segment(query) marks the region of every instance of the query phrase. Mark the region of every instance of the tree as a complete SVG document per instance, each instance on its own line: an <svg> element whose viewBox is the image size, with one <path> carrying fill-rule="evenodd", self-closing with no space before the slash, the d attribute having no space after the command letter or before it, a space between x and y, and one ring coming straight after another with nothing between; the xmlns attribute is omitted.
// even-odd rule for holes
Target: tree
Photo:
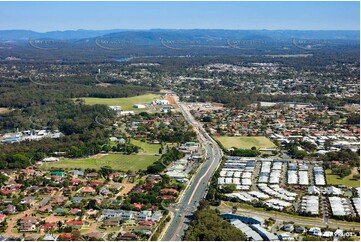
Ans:
<svg viewBox="0 0 361 242"><path fill-rule="evenodd" d="M194 219L191 225L188 229L185 234L184 239L188 241L246 241L247 239L243 233L228 222L224 220L219 216L215 210L207 209L199 210L194 213Z"/></svg>
<svg viewBox="0 0 361 242"><path fill-rule="evenodd" d="M236 185L234 184L225 184L227 185L223 185L222 190L223 193L231 193L235 191L236 189Z"/></svg>

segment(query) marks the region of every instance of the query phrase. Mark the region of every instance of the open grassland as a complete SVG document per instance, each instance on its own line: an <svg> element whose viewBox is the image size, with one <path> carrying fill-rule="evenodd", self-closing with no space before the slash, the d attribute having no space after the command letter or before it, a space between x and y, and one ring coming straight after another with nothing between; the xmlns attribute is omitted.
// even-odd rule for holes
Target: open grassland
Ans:
<svg viewBox="0 0 361 242"><path fill-rule="evenodd" d="M139 109L133 108L133 105L138 104L147 104L157 99L160 99L160 96L155 94L147 94L143 95L125 98L91 98L85 97L87 98L80 98L84 100L86 104L90 105L101 104L109 106L121 106L122 110L128 111L145 110L143 109Z"/></svg>
<svg viewBox="0 0 361 242"><path fill-rule="evenodd" d="M66 159L58 161L59 162L44 163L41 167L45 169L48 168L63 168L76 169L74 168L83 169L99 169L103 166L110 166L114 170L121 170L125 171L132 170L130 171L146 170L148 166L152 164L159 159L159 156L149 155L132 155L114 154L110 154L99 158L71 159Z"/></svg>
<svg viewBox="0 0 361 242"><path fill-rule="evenodd" d="M161 148L161 145L159 144L152 144L140 141L140 140L131 139L131 143L135 145L140 147L145 153L159 153L159 148Z"/></svg>
<svg viewBox="0 0 361 242"><path fill-rule="evenodd" d="M347 176L341 179L338 175L334 175L330 169L326 170L325 171L327 184L330 185L343 185L351 187L359 187L360 185L360 180L355 180L351 177L355 174L354 172Z"/></svg>
<svg viewBox="0 0 361 242"><path fill-rule="evenodd" d="M218 137L213 137L217 140L225 147L223 148L229 149L233 147L247 149L251 149L252 147L256 147L257 149L262 148L273 148L277 147L275 145L271 140L264 136L254 136L240 137L224 136L220 136Z"/></svg>

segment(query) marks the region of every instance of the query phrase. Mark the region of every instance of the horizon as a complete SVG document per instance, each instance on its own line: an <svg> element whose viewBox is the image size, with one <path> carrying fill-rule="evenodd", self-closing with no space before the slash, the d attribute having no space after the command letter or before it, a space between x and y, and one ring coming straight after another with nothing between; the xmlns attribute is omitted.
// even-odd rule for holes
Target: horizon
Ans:
<svg viewBox="0 0 361 242"><path fill-rule="evenodd" d="M360 16L359 9L361 4L357 1L349 2L0 2L0 30L29 30L41 32L75 30L79 29L88 30L111 30L115 29L130 30L171 29L216 29L239 30L328 30L360 30Z"/></svg>
<svg viewBox="0 0 361 242"><path fill-rule="evenodd" d="M176 30L174 31L184 30L218 30L237 31L351 31L360 32L359 28L355 30L343 29L326 29L328 30L322 29L231 29L221 28L217 29L207 28L181 28L177 29L161 28L139 29L118 29L114 28L116 29L70 29L60 30L56 29L47 31L38 31L30 29L0 29L0 31L30 31L40 33L58 32L77 31L144 31L165 30L169 31Z"/></svg>

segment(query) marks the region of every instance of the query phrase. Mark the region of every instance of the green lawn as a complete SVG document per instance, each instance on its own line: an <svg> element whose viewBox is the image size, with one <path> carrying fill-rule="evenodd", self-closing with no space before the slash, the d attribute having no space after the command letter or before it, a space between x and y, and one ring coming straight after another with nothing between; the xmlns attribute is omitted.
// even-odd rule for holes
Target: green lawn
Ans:
<svg viewBox="0 0 361 242"><path fill-rule="evenodd" d="M94 158L78 159L68 159L60 160L59 162L45 163L41 166L44 168L52 168L50 167L59 168L84 169L88 168L99 169L103 166L109 166L116 170L121 170L125 171L132 170L130 171L146 170L148 166L152 164L159 159L159 156L149 155L132 155L112 154L108 155L98 159Z"/></svg>
<svg viewBox="0 0 361 242"><path fill-rule="evenodd" d="M85 102L85 103L89 105L102 104L109 106L121 106L122 110L128 111L133 110L143 110L141 109L137 109L133 108L133 105L142 103L143 104L152 102L153 100L160 99L160 95L150 94L147 94L143 95L125 98L91 98L85 97L87 98L82 98Z"/></svg>
<svg viewBox="0 0 361 242"><path fill-rule="evenodd" d="M140 140L131 139L131 143L137 146L141 147L142 150L146 153L159 153L159 148L161 148L161 145L159 144L152 144L140 141Z"/></svg>
<svg viewBox="0 0 361 242"><path fill-rule="evenodd" d="M218 137L213 137L217 140L225 147L223 148L229 149L233 147L239 148L250 149L253 147L260 148L274 148L276 147L274 143L271 140L264 136L254 136L240 137L224 136L220 136Z"/></svg>
<svg viewBox="0 0 361 242"><path fill-rule="evenodd" d="M333 175L331 170L330 169L326 169L328 170L325 170L327 184L330 185L343 185L351 187L359 187L360 185L360 180L353 180L352 177L353 174L350 175L341 179L338 175Z"/></svg>

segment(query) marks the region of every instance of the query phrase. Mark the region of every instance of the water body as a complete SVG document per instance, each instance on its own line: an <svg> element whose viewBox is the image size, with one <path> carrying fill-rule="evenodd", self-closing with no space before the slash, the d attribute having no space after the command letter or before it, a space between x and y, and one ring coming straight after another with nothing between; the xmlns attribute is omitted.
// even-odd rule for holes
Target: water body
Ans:
<svg viewBox="0 0 361 242"><path fill-rule="evenodd" d="M113 59L117 62L121 62L120 63L129 61L130 60L134 58L128 57L130 58L123 57L125 58L121 58Z"/></svg>

